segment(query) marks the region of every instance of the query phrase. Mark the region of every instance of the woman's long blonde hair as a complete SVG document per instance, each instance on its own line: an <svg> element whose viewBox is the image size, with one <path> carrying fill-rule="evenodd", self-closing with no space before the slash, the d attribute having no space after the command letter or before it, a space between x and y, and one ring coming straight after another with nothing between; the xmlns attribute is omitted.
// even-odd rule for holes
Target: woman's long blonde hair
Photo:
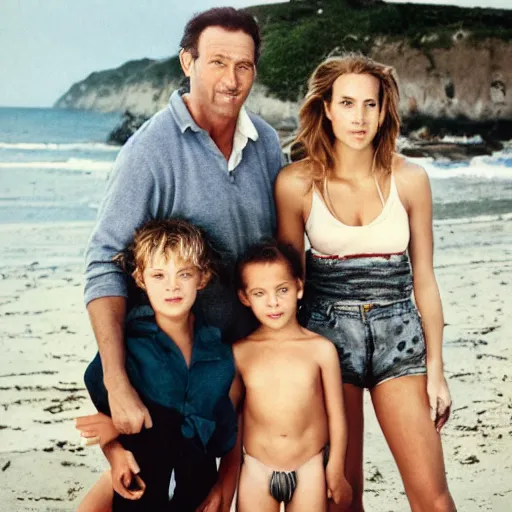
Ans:
<svg viewBox="0 0 512 512"><path fill-rule="evenodd" d="M379 80L379 129L373 141L375 151L373 168L387 173L391 172L392 162L396 141L400 128L400 123L398 111L399 93L397 82L393 75L393 68L377 62L366 56L355 54L348 54L343 56L326 58L314 71L308 82L308 90L299 114L300 128L294 145L299 147L303 155L308 158L312 164L313 179L322 179L328 171L333 169L335 162L334 146L335 138L330 120L326 117L325 104L332 100L333 85L337 78L345 74L370 74Z"/></svg>

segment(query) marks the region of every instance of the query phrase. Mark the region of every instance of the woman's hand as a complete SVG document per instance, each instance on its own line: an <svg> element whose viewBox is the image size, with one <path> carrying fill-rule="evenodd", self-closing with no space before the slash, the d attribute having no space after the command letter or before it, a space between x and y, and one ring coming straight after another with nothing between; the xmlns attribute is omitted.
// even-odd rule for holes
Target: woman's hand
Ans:
<svg viewBox="0 0 512 512"><path fill-rule="evenodd" d="M452 402L451 397L442 366L442 364L432 363L427 363L427 393L429 401L431 418L435 425L438 434L444 425L448 420L450 415Z"/></svg>
<svg viewBox="0 0 512 512"><path fill-rule="evenodd" d="M75 419L75 424L77 429L80 430L81 435L85 440L85 444L88 445L98 444L102 447L118 437L119 433L115 427L111 418L103 413L97 413L97 414L79 417Z"/></svg>

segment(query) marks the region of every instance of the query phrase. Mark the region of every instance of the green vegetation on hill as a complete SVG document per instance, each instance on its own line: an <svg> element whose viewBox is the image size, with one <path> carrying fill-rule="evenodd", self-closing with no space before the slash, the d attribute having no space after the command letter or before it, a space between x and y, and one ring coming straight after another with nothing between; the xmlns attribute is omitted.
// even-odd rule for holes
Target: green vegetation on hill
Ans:
<svg viewBox="0 0 512 512"><path fill-rule="evenodd" d="M467 37L472 42L488 37L500 38L508 41L512 39L512 12L505 10L412 4L388 4L379 1L343 0L292 1L287 3L256 6L246 9L256 16L262 27L264 42L264 49L259 66L258 78L274 95L285 100L297 100L303 93L307 78L319 62L328 55L345 51L359 51L367 54L377 38L384 38L388 41L407 40L411 46L427 51L433 48L446 48L454 44L454 34L460 32L459 37Z"/></svg>
<svg viewBox="0 0 512 512"><path fill-rule="evenodd" d="M307 79L318 63L327 56L348 51L367 53L379 42L402 42L420 50L431 60L430 51L435 48L450 48L460 37L471 43L490 37L512 41L512 11L482 8L465 8L416 4L388 4L380 0L292 0L286 3L261 5L247 8L259 21L263 35L263 52L258 68L258 81L268 87L270 93L279 99L297 101L304 94ZM79 97L85 89L97 87L100 95L110 95L112 87L121 87L146 81L158 89L165 87L170 81L179 82L183 77L178 57L174 56L167 59L158 61L147 59L128 62L116 69L92 73L87 79L74 85L63 97Z"/></svg>

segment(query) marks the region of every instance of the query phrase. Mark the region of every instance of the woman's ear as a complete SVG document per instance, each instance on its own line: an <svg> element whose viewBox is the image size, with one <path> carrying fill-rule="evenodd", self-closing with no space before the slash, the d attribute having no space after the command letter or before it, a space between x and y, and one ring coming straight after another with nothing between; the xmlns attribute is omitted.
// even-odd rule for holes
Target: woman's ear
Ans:
<svg viewBox="0 0 512 512"><path fill-rule="evenodd" d="M250 307L250 303L244 290L238 290L238 296L240 301L244 306L249 307Z"/></svg>
<svg viewBox="0 0 512 512"><path fill-rule="evenodd" d="M385 99L384 97L382 104L380 108L380 112L379 116L378 125L379 129L383 124L386 116L387 110L387 106L388 106L386 97Z"/></svg>
<svg viewBox="0 0 512 512"><path fill-rule="evenodd" d="M327 118L331 121L332 121L332 116L330 112L330 104L325 101L323 101L323 105L325 114Z"/></svg>

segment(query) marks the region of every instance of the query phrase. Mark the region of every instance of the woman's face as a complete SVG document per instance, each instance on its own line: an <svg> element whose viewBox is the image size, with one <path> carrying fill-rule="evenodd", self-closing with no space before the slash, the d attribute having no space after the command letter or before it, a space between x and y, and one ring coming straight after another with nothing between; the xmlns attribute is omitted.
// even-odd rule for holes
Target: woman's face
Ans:
<svg viewBox="0 0 512 512"><path fill-rule="evenodd" d="M375 137L379 127L379 116L380 112L379 97L379 80L374 76L367 74L351 74L340 75L333 84L332 99L330 103L325 103L326 114L332 124L333 131L338 143L354 150L362 150L367 148L372 142Z"/></svg>

